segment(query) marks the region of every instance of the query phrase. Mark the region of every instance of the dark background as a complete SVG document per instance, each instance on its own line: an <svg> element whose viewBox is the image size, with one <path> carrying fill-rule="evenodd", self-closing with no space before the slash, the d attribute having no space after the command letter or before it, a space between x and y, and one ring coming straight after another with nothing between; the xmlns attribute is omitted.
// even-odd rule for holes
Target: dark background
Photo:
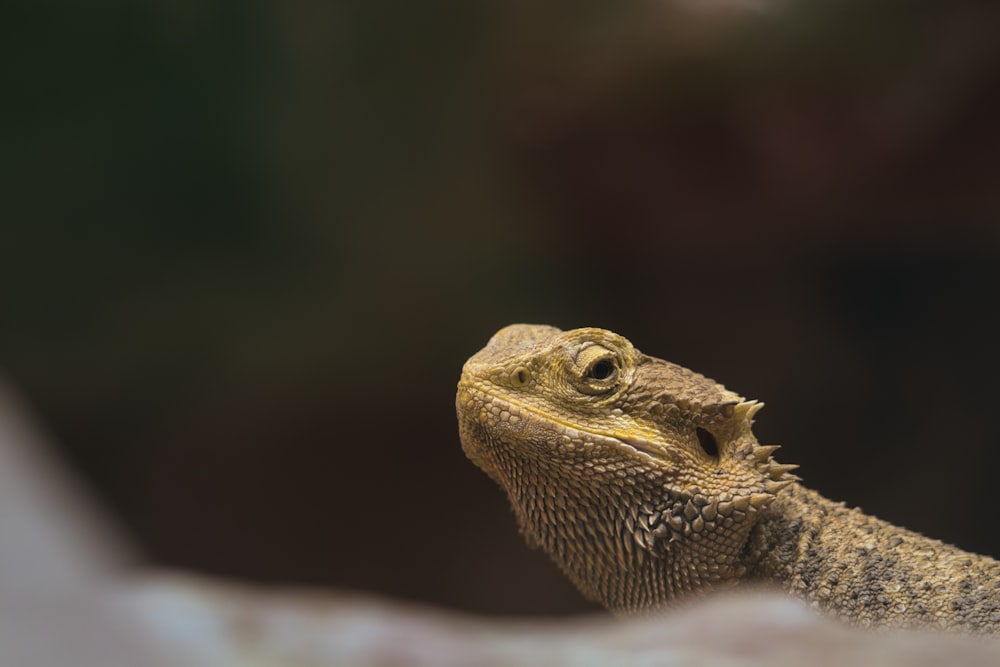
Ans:
<svg viewBox="0 0 1000 667"><path fill-rule="evenodd" d="M0 137L4 158L0 221L0 367L26 395L72 464L142 547L150 562L251 580L359 589L486 613L561 613L589 608L542 554L524 547L501 491L462 457L452 403L460 366L500 326L519 321L614 328L647 352L689 366L768 404L755 429L763 442L782 442L781 461L800 463L805 483L885 518L978 552L1000 556L996 516L1000 315L1000 6L986 2L784 2L756 11L739 2L373 2L108 0L17 4L0 30L5 90Z"/></svg>

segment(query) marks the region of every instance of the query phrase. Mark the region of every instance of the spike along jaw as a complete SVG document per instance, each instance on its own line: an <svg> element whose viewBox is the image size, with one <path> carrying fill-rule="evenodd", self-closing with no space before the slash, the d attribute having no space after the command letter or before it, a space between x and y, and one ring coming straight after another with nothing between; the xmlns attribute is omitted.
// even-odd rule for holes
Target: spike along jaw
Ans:
<svg viewBox="0 0 1000 667"><path fill-rule="evenodd" d="M565 332L550 327L515 325L502 330L465 365L456 400L463 448L467 456L505 489L528 542L542 546L586 595L621 613L659 608L680 594L738 580L744 571L736 560L758 513L774 500L775 494L794 479L771 456L776 447L758 445L750 430L753 416L763 404L745 400L714 382L681 367L641 354L625 338L601 329L581 329Z"/></svg>

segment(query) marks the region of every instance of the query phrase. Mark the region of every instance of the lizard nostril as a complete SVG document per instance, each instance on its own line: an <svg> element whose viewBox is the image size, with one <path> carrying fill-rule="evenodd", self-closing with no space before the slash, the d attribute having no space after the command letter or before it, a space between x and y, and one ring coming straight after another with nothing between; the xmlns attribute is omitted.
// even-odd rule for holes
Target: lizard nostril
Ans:
<svg viewBox="0 0 1000 667"><path fill-rule="evenodd" d="M714 435L708 431L700 427L696 429L696 434L700 445L706 454L714 458L718 458L719 454L717 441Z"/></svg>
<svg viewBox="0 0 1000 667"><path fill-rule="evenodd" d="M513 372L510 377L512 384L516 387L523 387L527 385L530 379L530 375L526 368L520 367Z"/></svg>

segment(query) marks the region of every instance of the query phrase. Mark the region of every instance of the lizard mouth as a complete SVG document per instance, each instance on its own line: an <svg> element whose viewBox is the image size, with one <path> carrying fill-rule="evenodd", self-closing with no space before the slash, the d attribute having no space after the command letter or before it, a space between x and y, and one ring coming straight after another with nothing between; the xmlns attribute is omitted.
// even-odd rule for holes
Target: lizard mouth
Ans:
<svg viewBox="0 0 1000 667"><path fill-rule="evenodd" d="M493 414L486 420L509 424L513 418L522 423L526 429L528 423L543 423L549 426L559 435L592 444L606 443L631 451L636 454L662 461L670 460L666 447L660 443L625 432L624 429L592 430L581 428L579 424L571 423L557 416L511 399L485 390L478 386L469 383L461 382L459 386L460 407L464 401L465 417L471 421L480 421L476 413L483 414L482 408L489 405L484 412ZM497 415L505 412L510 415L504 419ZM492 430L487 424L481 424L482 429Z"/></svg>
<svg viewBox="0 0 1000 667"><path fill-rule="evenodd" d="M655 458L664 458L664 451L663 447L655 443L643 439L626 436L617 435L613 436L605 436L618 441L625 446L633 449L641 453L647 454Z"/></svg>

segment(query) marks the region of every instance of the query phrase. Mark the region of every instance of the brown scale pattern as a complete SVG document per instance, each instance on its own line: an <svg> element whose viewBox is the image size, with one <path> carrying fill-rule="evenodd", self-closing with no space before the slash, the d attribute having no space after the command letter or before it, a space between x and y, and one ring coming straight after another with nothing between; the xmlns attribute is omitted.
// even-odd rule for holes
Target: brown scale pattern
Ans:
<svg viewBox="0 0 1000 667"><path fill-rule="evenodd" d="M780 586L827 612L857 625L879 627L931 626L976 633L1000 634L1000 564L989 558L968 554L827 500L797 484L792 465L779 464L772 456L777 446L759 444L751 431L753 417L762 404L746 400L704 376L639 352L624 337L602 329L559 330L549 326L513 325L498 332L464 367L456 400L462 446L468 457L505 489L526 541L545 550L586 596L621 614L658 610L681 598L754 580Z"/></svg>
<svg viewBox="0 0 1000 667"><path fill-rule="evenodd" d="M808 599L812 605L863 627L901 626L925 626L984 634L1000 635L1000 562L988 557L967 553L953 546L923 536L831 501L797 484L783 493L759 527L754 530L747 548L747 560L753 563L749 573L753 578L781 582L786 589Z"/></svg>

